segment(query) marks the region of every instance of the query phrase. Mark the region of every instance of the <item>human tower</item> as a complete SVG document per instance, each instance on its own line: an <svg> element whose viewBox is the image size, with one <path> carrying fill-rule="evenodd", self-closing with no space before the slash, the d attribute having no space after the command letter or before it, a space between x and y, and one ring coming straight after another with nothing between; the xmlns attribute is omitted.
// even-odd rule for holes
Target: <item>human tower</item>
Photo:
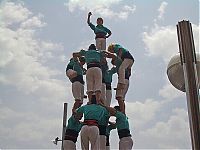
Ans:
<svg viewBox="0 0 200 150"><path fill-rule="evenodd" d="M76 150L76 142L80 131L81 146L82 150L89 150L89 145L91 145L91 150L110 150L109 136L112 129L117 129L119 140L119 150L131 150L133 146L133 142L130 131L128 119L125 110L125 96L129 87L129 78L131 75L131 68L134 62L134 58L127 49L118 44L110 44L106 49L106 39L112 34L110 30L103 25L103 18L97 18L97 25L92 24L90 20L92 14L90 11L88 14L87 22L90 28L94 31L96 44L91 44L88 48L88 50L81 50L78 52L74 52L66 68L66 75L72 83L72 93L75 100L72 110L72 114L67 123L68 124L66 128L64 141L64 150ZM118 76L118 80L115 98L118 102L118 106L110 107L112 96L112 77L116 72ZM87 95L84 95L84 86L85 82L82 75L86 75ZM114 116L116 120L114 123L109 121L110 116ZM87 105L82 105L84 97L88 99ZM107 59L109 59L113 67L109 69ZM86 63L87 69L83 68ZM84 121L79 121L84 117Z"/></svg>

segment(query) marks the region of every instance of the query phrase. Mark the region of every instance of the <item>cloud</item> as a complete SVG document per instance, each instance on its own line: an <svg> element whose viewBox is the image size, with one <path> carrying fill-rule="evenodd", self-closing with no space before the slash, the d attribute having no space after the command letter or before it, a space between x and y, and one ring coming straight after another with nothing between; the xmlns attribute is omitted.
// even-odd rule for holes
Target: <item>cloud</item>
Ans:
<svg viewBox="0 0 200 150"><path fill-rule="evenodd" d="M21 27L24 28L34 28L37 27L35 28L39 27L43 27L47 24L41 21L42 16L40 14L39 16L35 16L27 20L21 24Z"/></svg>
<svg viewBox="0 0 200 150"><path fill-rule="evenodd" d="M33 13L31 12L26 8L25 8L23 3L18 3L16 4L12 2L8 2L4 1L2 3L1 1L0 8L0 13L1 23L3 23L5 25L10 25L14 23L18 23L25 20L26 19Z"/></svg>
<svg viewBox="0 0 200 150"><path fill-rule="evenodd" d="M163 103L150 99L148 99L144 101L146 102L135 101L137 102L131 103L127 102L126 104L127 116L130 116L130 119L128 120L134 120L133 125L134 123L134 127L139 128L140 128L146 124L150 121L154 119L157 112L159 111L162 104Z"/></svg>
<svg viewBox="0 0 200 150"><path fill-rule="evenodd" d="M135 12L136 8L137 7L133 4L129 5L122 5L121 7L122 0L92 0L94 1L86 0L83 1L81 0L72 1L74 0L70 0L66 3L65 4L66 6L69 11L72 12L77 11L77 9L84 11L90 12L88 11L90 11L94 13L96 15L100 15L104 17L112 18L115 17L121 19L127 19L127 17L131 14ZM114 7L117 7L117 10L121 10L119 11L115 11Z"/></svg>
<svg viewBox="0 0 200 150"><path fill-rule="evenodd" d="M159 90L159 95L161 96L166 100L171 101L177 98L182 97L185 95L185 94L174 87L173 86L169 81L167 78L166 76L166 78L167 80L165 85Z"/></svg>
<svg viewBox="0 0 200 150"><path fill-rule="evenodd" d="M19 2L5 2L0 3L0 17L3 18L3 22L0 26L0 53L1 51L0 60L0 81L2 92L1 90L0 107L0 135L1 139L0 146L6 148L52 148L52 143L45 142L42 145L40 141L45 139L51 141L50 136L57 136L56 134L60 133L62 113L59 108L63 108L62 104L66 98L72 99L70 87L71 83L67 81L66 83L59 79L59 76L64 74L54 66L50 65L52 62L59 65L59 64L63 63L60 58L63 56L63 48L62 44L42 40L36 38L35 33L40 29L46 25L46 23L42 21L42 14L36 15L31 12L31 11L24 7L23 3Z"/></svg>
<svg viewBox="0 0 200 150"><path fill-rule="evenodd" d="M57 136L56 135L59 129L61 120L60 118L44 118L38 114L31 112L24 113L17 111L14 110L7 107L0 107L0 121L1 119L0 130L1 142L5 142L0 144L2 145L1 146L5 145L5 147L0 147L3 148L20 148L18 147L25 148L30 148L21 146L25 144L21 144L19 147L19 143L25 143L27 144L25 145L30 145L33 141L36 145L35 149L36 148L46 147L50 147L51 143L44 145L44 143L40 141L45 140L51 141L49 133L51 133L51 136ZM35 143L40 143L40 147ZM10 141L12 141L12 144L10 144Z"/></svg>
<svg viewBox="0 0 200 150"><path fill-rule="evenodd" d="M178 44L178 40L176 26L161 26L155 25L150 32L143 32L143 39L142 39L145 45L146 49L147 55L151 57L160 57L166 62L164 63L168 63L171 58L172 57L177 54L178 54L179 50ZM195 46L198 51L199 48L199 39L198 34L199 30L199 26L198 26L194 24L192 25L193 29L195 44Z"/></svg>
<svg viewBox="0 0 200 150"><path fill-rule="evenodd" d="M151 128L149 128L143 131L141 131L140 136L144 137L143 138L146 142L146 147L151 148L155 148L155 146L156 145L151 144L157 142L157 148L170 148L168 149L175 148L192 148L187 146L191 145L190 144L189 130L189 126L188 117L186 110L177 108L176 108L171 112L173 113L166 122L162 121L158 122Z"/></svg>
<svg viewBox="0 0 200 150"><path fill-rule="evenodd" d="M158 9L159 15L158 14L158 19L163 19L163 16L165 12L165 10L168 4L167 2L163 1Z"/></svg>

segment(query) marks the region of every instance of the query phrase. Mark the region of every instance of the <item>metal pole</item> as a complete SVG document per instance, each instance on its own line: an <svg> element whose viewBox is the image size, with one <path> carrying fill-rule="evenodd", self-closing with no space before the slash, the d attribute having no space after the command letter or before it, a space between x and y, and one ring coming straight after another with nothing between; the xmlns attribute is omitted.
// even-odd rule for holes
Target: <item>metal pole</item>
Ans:
<svg viewBox="0 0 200 150"><path fill-rule="evenodd" d="M62 141L61 150L64 150L64 146L62 145L65 143L63 143L65 135L66 122L67 118L67 107L68 103L64 103L64 107L63 116L63 122L62 135Z"/></svg>
<svg viewBox="0 0 200 150"><path fill-rule="evenodd" d="M199 99L199 92L197 86L197 76L196 78L197 72L196 65L197 63L195 50L193 37L191 23L188 21L180 21L182 22L178 22L177 29L178 38L181 61L183 68L185 84L186 95L187 99L188 111L190 127L191 138L192 144L192 149L195 150L200 150L200 118Z"/></svg>

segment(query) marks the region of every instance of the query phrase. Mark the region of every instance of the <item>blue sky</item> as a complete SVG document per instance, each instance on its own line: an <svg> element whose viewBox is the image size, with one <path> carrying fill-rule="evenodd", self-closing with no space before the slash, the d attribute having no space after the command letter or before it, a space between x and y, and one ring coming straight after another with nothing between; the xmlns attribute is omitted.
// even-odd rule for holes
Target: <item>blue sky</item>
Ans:
<svg viewBox="0 0 200 150"><path fill-rule="evenodd" d="M71 84L65 76L65 68L70 58L72 53L87 48L89 44L94 43L94 35L92 31L88 26L86 22L88 12L92 11L91 21L95 23L97 17L103 17L105 26L109 28L113 33L106 43L119 43L130 51L135 59L132 75L130 81L130 86L126 100L126 111L130 121L131 132L133 136L135 149L190 149L191 145L185 93L179 91L172 86L169 81L166 74L167 66L171 57L178 53L178 43L176 31L176 26L179 21L185 20L189 20L192 24L195 42L196 51L199 52L199 0L164 0L128 0L56 0L20 0L14 1L0 0L0 7L0 106L0 148L32 149L36 148L45 149L59 149L60 147L52 144L51 140L57 136L61 136L62 128L63 101L69 103L68 116L71 116L71 108L74 101L71 92ZM116 131L111 131L111 149L118 149L118 139ZM116 87L117 76L114 76L113 87ZM116 104L114 97L112 100L112 107ZM78 141L77 147L80 148L80 142Z"/></svg>

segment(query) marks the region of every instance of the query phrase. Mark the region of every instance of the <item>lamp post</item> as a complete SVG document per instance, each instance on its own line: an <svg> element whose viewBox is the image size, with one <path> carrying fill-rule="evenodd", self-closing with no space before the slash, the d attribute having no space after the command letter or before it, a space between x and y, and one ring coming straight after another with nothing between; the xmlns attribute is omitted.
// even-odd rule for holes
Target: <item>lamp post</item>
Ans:
<svg viewBox="0 0 200 150"><path fill-rule="evenodd" d="M182 22L178 22L177 29L179 47L180 55L176 56L174 56L171 60L168 65L167 72L168 77L173 86L174 86L178 89L184 92L186 92L188 111L189 118L190 130L192 145L192 149L195 150L200 150L200 113L199 98L200 76L200 55L195 53L195 50L193 37L191 23L188 21L180 21Z"/></svg>
<svg viewBox="0 0 200 150"><path fill-rule="evenodd" d="M61 146L61 150L64 150L64 140L66 127L67 113L67 107L68 103L64 103L64 107L63 116L63 121L62 134L62 138L61 142L62 142Z"/></svg>

